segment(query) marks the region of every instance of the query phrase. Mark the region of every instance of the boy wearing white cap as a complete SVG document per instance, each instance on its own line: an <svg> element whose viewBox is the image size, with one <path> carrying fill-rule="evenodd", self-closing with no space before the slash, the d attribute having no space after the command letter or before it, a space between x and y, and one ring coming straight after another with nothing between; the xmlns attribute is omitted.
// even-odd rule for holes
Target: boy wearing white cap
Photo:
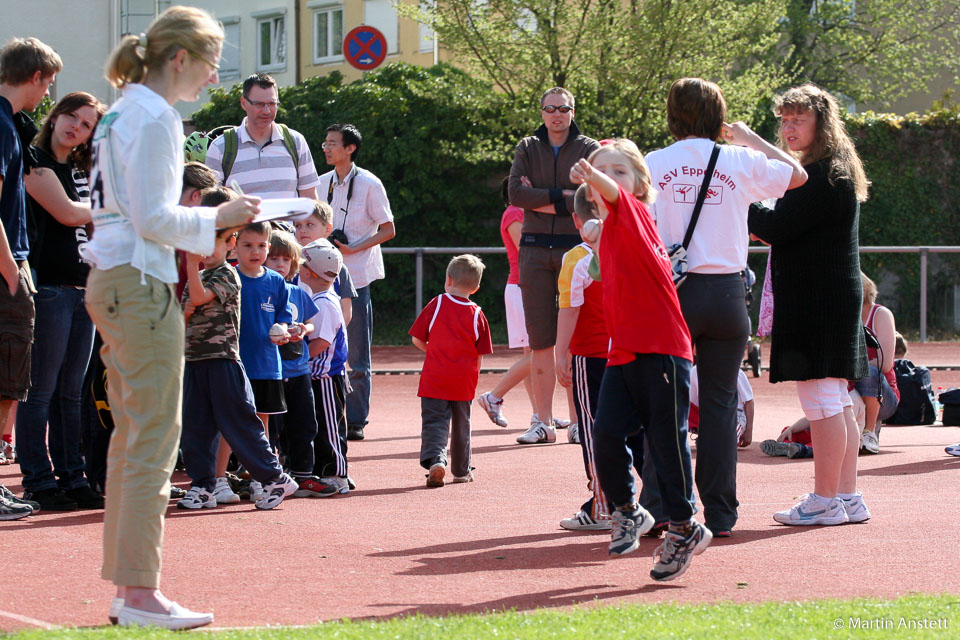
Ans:
<svg viewBox="0 0 960 640"><path fill-rule="evenodd" d="M342 255L327 240L321 239L304 246L301 279L313 292L312 299L320 311L310 320L316 329L307 336L310 356L310 371L315 400L318 431L314 444L315 458L314 475L320 478L321 483L334 487L341 494L349 493L347 461L347 429L345 405L347 386L345 367L347 356L347 342L340 300L332 287L342 267Z"/></svg>

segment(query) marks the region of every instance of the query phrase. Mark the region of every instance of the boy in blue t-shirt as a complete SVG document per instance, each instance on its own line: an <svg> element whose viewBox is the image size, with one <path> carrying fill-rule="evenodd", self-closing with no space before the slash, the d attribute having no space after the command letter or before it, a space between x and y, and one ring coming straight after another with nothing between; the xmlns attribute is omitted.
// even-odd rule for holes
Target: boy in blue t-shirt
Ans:
<svg viewBox="0 0 960 640"><path fill-rule="evenodd" d="M287 406L287 413L282 417L283 427L282 448L286 449L288 469L300 486L295 495L299 497L322 497L337 494L337 489L322 483L313 475L315 463L314 444L318 429L315 408L315 400L310 377L310 355L304 340L290 342L279 347L282 365L284 399ZM267 267L277 272L286 280L289 297L288 307L292 317L291 333L296 333L303 338L315 330L311 320L317 313L318 308L307 291L294 283L299 273L302 256L302 251L294 236L290 232L274 230L271 236Z"/></svg>
<svg viewBox="0 0 960 640"><path fill-rule="evenodd" d="M310 369L315 399L318 433L314 442L315 458L314 474L320 477L321 482L335 487L339 493L349 493L350 487L347 462L347 431L345 401L347 390L345 367L347 356L347 344L345 328L339 297L333 292L333 286L342 265L342 257L339 251L323 239L306 245L303 250L304 262L300 277L313 292L312 298L319 310L312 320L315 329L309 336Z"/></svg>
<svg viewBox="0 0 960 640"><path fill-rule="evenodd" d="M278 273L264 267L269 251L270 225L266 221L248 225L239 231L236 244L237 268L242 287L241 304L241 329L239 339L240 355L252 387L258 416L261 420L269 441L269 416L287 412L283 391L281 361L278 345L301 339L298 333L292 335L289 327L292 317L288 308L289 296L286 282ZM261 488L260 483L251 481L251 500L258 499Z"/></svg>

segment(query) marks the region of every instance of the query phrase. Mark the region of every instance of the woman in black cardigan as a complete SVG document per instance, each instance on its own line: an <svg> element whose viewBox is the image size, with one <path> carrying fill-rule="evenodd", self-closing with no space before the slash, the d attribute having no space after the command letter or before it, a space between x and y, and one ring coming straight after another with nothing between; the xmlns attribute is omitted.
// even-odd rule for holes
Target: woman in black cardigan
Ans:
<svg viewBox="0 0 960 640"><path fill-rule="evenodd" d="M866 200L869 184L855 149L841 119L837 102L829 93L811 84L789 90L775 101L775 112L780 119L779 142L799 158L810 177L803 186L787 192L772 211L756 204L751 206L748 222L751 233L770 245L774 307L770 372L771 382L796 380L802 408L810 423L815 456L815 490L791 509L774 513L774 520L788 525L827 525L866 521L871 516L857 488L857 458L861 439L847 391L847 381L867 376L866 348L860 318L862 299L858 245L859 203Z"/></svg>

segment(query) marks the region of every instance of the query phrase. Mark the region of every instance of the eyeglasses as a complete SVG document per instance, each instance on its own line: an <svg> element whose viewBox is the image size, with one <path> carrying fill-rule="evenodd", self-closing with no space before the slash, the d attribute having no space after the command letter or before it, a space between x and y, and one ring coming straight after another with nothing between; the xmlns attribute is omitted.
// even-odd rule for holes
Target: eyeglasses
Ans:
<svg viewBox="0 0 960 640"><path fill-rule="evenodd" d="M335 148L340 145L338 144L340 143L332 142L325 142L321 144L321 148L322 150L326 150Z"/></svg>
<svg viewBox="0 0 960 640"><path fill-rule="evenodd" d="M195 52L188 50L191 56L198 60L199 60L210 66L213 71L219 71L220 68L219 65L211 62L206 58L200 55Z"/></svg>
<svg viewBox="0 0 960 640"><path fill-rule="evenodd" d="M557 111L564 114L574 110L574 107L567 105L562 105L558 106L552 105L544 105L541 110L551 114Z"/></svg>
<svg viewBox="0 0 960 640"><path fill-rule="evenodd" d="M257 101L245 98L249 104L253 106L256 109L278 109L280 104L278 101Z"/></svg>

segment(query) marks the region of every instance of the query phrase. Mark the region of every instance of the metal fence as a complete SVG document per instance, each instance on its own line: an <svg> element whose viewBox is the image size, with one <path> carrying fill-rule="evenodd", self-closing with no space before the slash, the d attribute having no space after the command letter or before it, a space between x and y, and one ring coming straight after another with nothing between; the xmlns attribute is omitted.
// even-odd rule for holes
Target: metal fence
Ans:
<svg viewBox="0 0 960 640"><path fill-rule="evenodd" d="M928 302L927 279L928 256L932 253L960 253L960 246L865 246L860 248L860 253L919 253L920 267L919 307L920 311L920 342L927 342L927 306ZM416 273L415 316L423 309L423 256L428 255L454 255L467 253L476 254L506 254L504 247L384 247L382 253L414 255ZM747 251L754 254L764 254L769 252L769 247L751 246Z"/></svg>

